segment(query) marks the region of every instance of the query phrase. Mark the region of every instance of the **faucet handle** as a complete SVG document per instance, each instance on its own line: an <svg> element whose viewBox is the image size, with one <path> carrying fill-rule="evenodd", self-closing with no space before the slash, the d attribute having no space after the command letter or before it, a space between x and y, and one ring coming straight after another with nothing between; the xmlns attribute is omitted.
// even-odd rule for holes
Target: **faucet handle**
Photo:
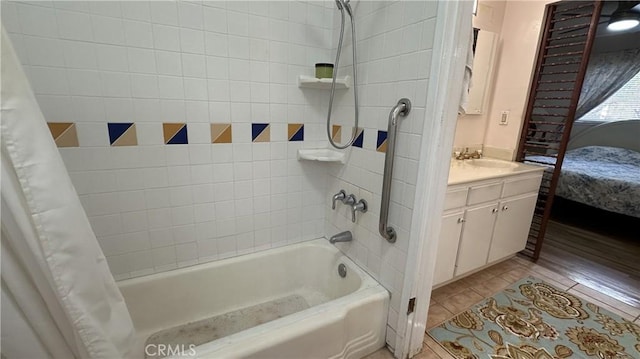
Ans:
<svg viewBox="0 0 640 359"><path fill-rule="evenodd" d="M332 209L335 210L336 206L336 202L339 200L344 201L344 200L346 197L346 192L342 189L332 197Z"/></svg>
<svg viewBox="0 0 640 359"><path fill-rule="evenodd" d="M359 211L363 213L366 213L368 209L368 205L366 201L364 199L360 199L357 203L352 204L351 208L352 212L352 222L355 223L356 221L356 212Z"/></svg>

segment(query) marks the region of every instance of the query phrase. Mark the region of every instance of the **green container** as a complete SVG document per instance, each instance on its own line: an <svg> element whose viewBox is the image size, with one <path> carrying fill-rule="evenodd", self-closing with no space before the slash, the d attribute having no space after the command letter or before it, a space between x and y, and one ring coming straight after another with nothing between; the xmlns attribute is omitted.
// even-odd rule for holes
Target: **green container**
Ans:
<svg viewBox="0 0 640 359"><path fill-rule="evenodd" d="M333 76L333 71L334 65L329 63L316 63L315 66L315 74L316 78L332 78Z"/></svg>

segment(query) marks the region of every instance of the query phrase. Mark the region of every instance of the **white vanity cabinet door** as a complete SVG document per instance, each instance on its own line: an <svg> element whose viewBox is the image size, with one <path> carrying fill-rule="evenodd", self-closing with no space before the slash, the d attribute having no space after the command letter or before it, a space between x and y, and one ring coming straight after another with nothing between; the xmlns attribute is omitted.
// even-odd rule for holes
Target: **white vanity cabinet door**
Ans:
<svg viewBox="0 0 640 359"><path fill-rule="evenodd" d="M465 220L462 231L456 265L455 276L457 276L480 267L486 264L489 250L493 234L493 230L497 214L498 203L494 202L486 205L466 210L465 213Z"/></svg>
<svg viewBox="0 0 640 359"><path fill-rule="evenodd" d="M464 216L464 211L458 212L443 216L442 220L440 236L437 253L434 277L434 285L442 283L453 278L455 267L457 254L460 241L460 236L463 224Z"/></svg>
<svg viewBox="0 0 640 359"><path fill-rule="evenodd" d="M534 193L523 197L502 201L499 206L499 213L495 229L488 260L490 262L501 259L518 252L525 248L535 206L538 194Z"/></svg>

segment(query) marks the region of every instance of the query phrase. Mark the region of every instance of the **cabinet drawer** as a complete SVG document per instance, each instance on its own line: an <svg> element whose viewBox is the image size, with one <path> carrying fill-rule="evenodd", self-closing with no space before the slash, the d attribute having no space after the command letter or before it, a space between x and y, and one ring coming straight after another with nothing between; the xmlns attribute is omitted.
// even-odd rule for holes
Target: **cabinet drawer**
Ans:
<svg viewBox="0 0 640 359"><path fill-rule="evenodd" d="M505 182L502 197L507 197L516 195L521 194L533 192L538 192L541 180L541 177L531 177L523 179L513 181L509 181Z"/></svg>
<svg viewBox="0 0 640 359"><path fill-rule="evenodd" d="M470 187L467 202L468 205L472 205L494 200L499 199L501 194L502 188L502 183L495 183L497 184L483 185L485 186Z"/></svg>
<svg viewBox="0 0 640 359"><path fill-rule="evenodd" d="M445 199L444 210L449 210L455 208L463 207L466 203L467 197L467 188L458 189L447 191Z"/></svg>

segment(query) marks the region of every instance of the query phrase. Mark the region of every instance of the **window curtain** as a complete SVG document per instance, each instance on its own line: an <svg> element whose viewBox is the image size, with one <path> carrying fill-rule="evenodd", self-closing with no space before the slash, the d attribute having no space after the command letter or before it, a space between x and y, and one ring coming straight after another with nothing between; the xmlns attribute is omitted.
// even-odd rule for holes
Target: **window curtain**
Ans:
<svg viewBox="0 0 640 359"><path fill-rule="evenodd" d="M136 335L125 302L113 278L46 124L8 37L2 28L1 41L1 183L1 220L2 358L122 358L128 356Z"/></svg>
<svg viewBox="0 0 640 359"><path fill-rule="evenodd" d="M622 51L601 53L592 53L589 62L577 107L575 119L579 119L597 106L603 102L617 91L640 71L640 49L630 49Z"/></svg>

